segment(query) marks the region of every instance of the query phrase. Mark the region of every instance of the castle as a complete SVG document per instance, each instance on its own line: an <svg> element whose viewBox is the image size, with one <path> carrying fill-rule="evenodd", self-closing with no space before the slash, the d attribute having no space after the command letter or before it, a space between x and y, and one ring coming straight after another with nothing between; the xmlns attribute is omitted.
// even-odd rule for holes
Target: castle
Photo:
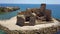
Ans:
<svg viewBox="0 0 60 34"><path fill-rule="evenodd" d="M19 12L17 17L17 21L16 25L23 26L27 25L32 26L33 26L37 23L43 22L44 21L48 22L52 21L51 14L51 10L47 9L46 8L46 4L41 4L41 7L39 8L35 8L29 9L31 8L26 9L26 11Z"/></svg>

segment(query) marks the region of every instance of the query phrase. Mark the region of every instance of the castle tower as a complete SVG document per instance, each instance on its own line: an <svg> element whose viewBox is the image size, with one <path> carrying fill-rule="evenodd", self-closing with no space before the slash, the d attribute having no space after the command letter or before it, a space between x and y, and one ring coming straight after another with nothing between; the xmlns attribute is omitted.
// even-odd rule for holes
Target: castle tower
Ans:
<svg viewBox="0 0 60 34"><path fill-rule="evenodd" d="M36 11L37 15L37 16L41 17L45 15L46 5L47 4L41 4L41 5L40 9Z"/></svg>
<svg viewBox="0 0 60 34"><path fill-rule="evenodd" d="M41 4L40 10L43 12L44 12L46 8L46 4Z"/></svg>
<svg viewBox="0 0 60 34"><path fill-rule="evenodd" d="M24 21L25 23L24 16L22 15L18 15L17 17L17 21L16 25L23 26L24 26Z"/></svg>
<svg viewBox="0 0 60 34"><path fill-rule="evenodd" d="M46 21L51 21L51 10L47 10L45 11Z"/></svg>

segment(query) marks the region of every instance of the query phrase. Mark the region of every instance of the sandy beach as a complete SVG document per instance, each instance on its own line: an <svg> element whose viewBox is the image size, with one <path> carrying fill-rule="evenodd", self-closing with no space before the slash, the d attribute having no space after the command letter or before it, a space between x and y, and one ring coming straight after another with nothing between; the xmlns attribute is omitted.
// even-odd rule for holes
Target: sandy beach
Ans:
<svg viewBox="0 0 60 34"><path fill-rule="evenodd" d="M32 30L44 28L49 27L55 26L59 26L60 23L56 20L53 18L54 22L54 23L41 24L33 26L25 26L21 27L17 25L16 24L17 19L16 16L14 17L10 18L12 19L6 20L0 20L0 25L1 25L8 28L8 29L13 30Z"/></svg>

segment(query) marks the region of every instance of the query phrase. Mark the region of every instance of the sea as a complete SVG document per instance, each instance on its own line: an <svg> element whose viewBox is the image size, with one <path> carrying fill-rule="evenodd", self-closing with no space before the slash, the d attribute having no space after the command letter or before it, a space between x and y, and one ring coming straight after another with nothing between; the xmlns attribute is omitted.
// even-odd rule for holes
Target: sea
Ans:
<svg viewBox="0 0 60 34"><path fill-rule="evenodd" d="M11 7L15 7L15 6L20 8L21 9L13 12L2 14L0 14L0 20L9 19L12 17L17 15L17 13L23 11L27 9L25 8L40 8L40 5L42 4L0 4L0 6L4 7L5 5L5 7L10 6ZM60 19L60 4L46 4L46 9L50 9L51 10L51 14L53 18Z"/></svg>
<svg viewBox="0 0 60 34"><path fill-rule="evenodd" d="M9 19L17 15L17 13L23 11L27 9L25 8L40 8L40 5L42 4L0 4L0 6L5 7L9 6L12 7L16 7L14 6L21 8L19 10L15 11L2 14L0 14L0 20L4 20ZM51 11L51 15L53 18L60 19L60 4L46 4L46 9L50 9Z"/></svg>

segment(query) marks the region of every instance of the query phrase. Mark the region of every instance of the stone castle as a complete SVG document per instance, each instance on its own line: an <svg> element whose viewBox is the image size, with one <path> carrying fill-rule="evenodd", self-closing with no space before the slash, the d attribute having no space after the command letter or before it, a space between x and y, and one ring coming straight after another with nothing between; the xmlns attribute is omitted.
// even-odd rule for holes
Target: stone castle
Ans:
<svg viewBox="0 0 60 34"><path fill-rule="evenodd" d="M52 21L51 14L51 10L47 9L46 8L46 4L41 4L41 7L39 8L35 8L29 9L31 8L26 9L26 11L19 12L17 17L17 21L16 25L23 26L27 25L32 26L33 26L38 23L38 24L45 21L48 22Z"/></svg>

